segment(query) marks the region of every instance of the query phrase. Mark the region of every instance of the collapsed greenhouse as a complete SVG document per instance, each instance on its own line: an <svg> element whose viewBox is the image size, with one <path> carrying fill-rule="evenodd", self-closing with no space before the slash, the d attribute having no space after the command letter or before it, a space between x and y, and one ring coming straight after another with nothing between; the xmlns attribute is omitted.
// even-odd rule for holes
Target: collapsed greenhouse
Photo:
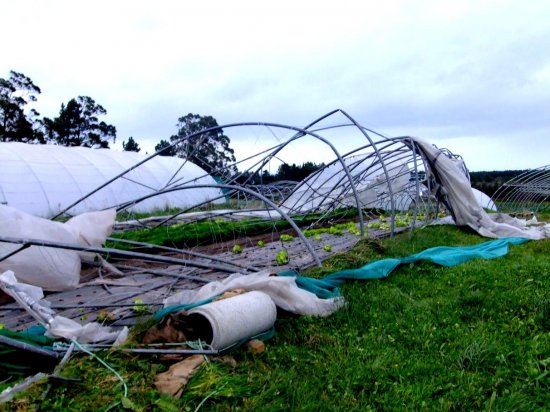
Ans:
<svg viewBox="0 0 550 412"><path fill-rule="evenodd" d="M536 239L549 236L550 227L530 227L516 219L496 213L487 214L484 209L495 211L495 202L471 189L468 171L461 157L412 137L386 137L360 125L344 111L336 110L321 117L304 128L273 123L253 122L224 125L217 128L241 138L253 136L256 150L223 170L214 170L210 174L185 159L92 149L0 143L0 158L5 170L0 179L0 228L0 271L16 276L2 279L2 289L16 300L0 306L0 321L10 329L21 330L39 322L54 336L91 342L120 336L119 332L144 316L144 312L153 313L226 291L238 288L267 292L279 307L295 313L325 315L341 307L341 299L327 299L302 291L296 284L298 271L317 265L334 253L349 249L361 238L388 236L425 225L446 214L458 225L467 226L488 237L516 236ZM275 169L291 152L306 152L312 145L331 154L332 160L301 182L262 182L263 171ZM45 305L42 292L30 294L19 281L23 280L50 292ZM92 333L88 326L97 320L110 325L109 331L96 322ZM293 276L271 276L289 270ZM203 291L191 299L189 291ZM16 220L25 224L8 224ZM85 317L87 325L79 325Z"/></svg>

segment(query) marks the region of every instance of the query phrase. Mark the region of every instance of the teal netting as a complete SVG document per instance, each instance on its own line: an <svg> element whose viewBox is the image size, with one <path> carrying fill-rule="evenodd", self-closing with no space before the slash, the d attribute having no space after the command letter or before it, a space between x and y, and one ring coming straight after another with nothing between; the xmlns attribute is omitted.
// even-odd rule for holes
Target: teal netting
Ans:
<svg viewBox="0 0 550 412"><path fill-rule="evenodd" d="M441 266L454 266L475 259L492 259L506 255L510 244L517 245L527 242L527 238L503 238L469 246L450 247L444 246L429 248L419 253L402 258L392 258L375 261L357 269L348 269L333 273L322 279L298 276L296 272L290 271L279 273L284 276L296 276L296 282L298 286L315 294L320 298L326 299L340 296L339 286L348 280L358 280L379 279L387 277L390 273L400 265L412 263L422 260L430 261Z"/></svg>

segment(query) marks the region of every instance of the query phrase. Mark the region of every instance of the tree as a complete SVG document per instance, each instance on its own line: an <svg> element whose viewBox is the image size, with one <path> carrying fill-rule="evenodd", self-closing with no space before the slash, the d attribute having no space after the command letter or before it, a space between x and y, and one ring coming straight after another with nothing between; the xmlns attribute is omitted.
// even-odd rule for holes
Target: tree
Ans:
<svg viewBox="0 0 550 412"><path fill-rule="evenodd" d="M33 109L30 110L28 116L25 112L25 107L29 102L33 102L37 100L36 95L41 93L40 88L34 84L30 78L21 73L10 71L10 76L7 80L0 77L0 141L12 141L28 143L45 143L44 135L40 129L41 123L38 119L39 113Z"/></svg>
<svg viewBox="0 0 550 412"><path fill-rule="evenodd" d="M97 116L104 115L108 112L90 97L86 96L79 96L78 98L70 100L66 105L62 104L58 118L52 119L44 118L44 127L48 138L61 145L68 146L100 147L105 148L109 147L108 139L116 139L116 127L108 124L103 121L99 121Z"/></svg>
<svg viewBox="0 0 550 412"><path fill-rule="evenodd" d="M175 156L177 155L175 147L170 147L172 148L167 149L171 144L171 143L165 140L161 140L155 147L155 152L160 152L158 156Z"/></svg>
<svg viewBox="0 0 550 412"><path fill-rule="evenodd" d="M171 136L171 142L177 142L181 141L176 147L177 156L188 159L203 168L207 173L214 175L229 175L236 172L236 167L230 163L235 161L234 150L229 147L230 139L223 134L223 130L219 127L217 121L211 116L202 116L190 113L185 116L178 119L178 134ZM213 129L204 133L198 133L207 129Z"/></svg>
<svg viewBox="0 0 550 412"><path fill-rule="evenodd" d="M301 181L316 171L324 167L324 163L317 164L312 162L307 161L300 166L293 164L291 165L284 163L280 165L277 172L275 176L277 180L284 180Z"/></svg>
<svg viewBox="0 0 550 412"><path fill-rule="evenodd" d="M141 149L137 143L133 138L134 137L129 137L128 142L123 141L122 145L123 149L123 151L126 151L139 152Z"/></svg>

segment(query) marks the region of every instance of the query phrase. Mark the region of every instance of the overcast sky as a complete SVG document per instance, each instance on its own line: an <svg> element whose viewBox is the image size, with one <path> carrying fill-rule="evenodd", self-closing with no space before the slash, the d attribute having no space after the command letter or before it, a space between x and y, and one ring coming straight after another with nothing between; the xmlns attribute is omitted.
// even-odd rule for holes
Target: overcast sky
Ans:
<svg viewBox="0 0 550 412"><path fill-rule="evenodd" d="M89 95L109 112L102 120L117 126L117 147L131 135L149 153L157 142L176 133L177 118L190 112L214 116L220 125L244 121L276 122L301 127L330 110L341 108L363 125L389 136L404 135L418 136L463 156L471 171L532 168L550 164L550 1L429 1L257 1L159 1L56 1L0 0L1 37L0 77L8 78L10 69L26 74L43 90L35 107L43 116L56 117L61 103L80 95ZM231 142L239 155L250 149L250 141L235 139Z"/></svg>

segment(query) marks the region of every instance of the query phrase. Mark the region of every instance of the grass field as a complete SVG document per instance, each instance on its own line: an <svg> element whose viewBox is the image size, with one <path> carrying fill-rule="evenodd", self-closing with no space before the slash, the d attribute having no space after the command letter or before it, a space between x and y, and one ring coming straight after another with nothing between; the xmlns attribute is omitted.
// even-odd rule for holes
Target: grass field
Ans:
<svg viewBox="0 0 550 412"><path fill-rule="evenodd" d="M232 353L236 366L211 358L189 382L181 399L173 399L159 394L151 385L155 374L168 368L158 358L108 352L98 354L123 377L128 387L127 397L123 399L123 387L112 373L87 356L76 357L64 368L62 376L83 379L82 383L61 384L52 388L45 399L41 399L45 385L38 385L4 406L5 410L28 410L38 406L43 410L105 410L111 405L113 410L193 411L198 410L291 411L446 410L536 411L548 410L550 403L550 239L512 247L507 256L493 260L477 260L448 269L427 263L407 265L398 269L386 280L348 283L341 289L348 305L328 318L301 317L282 315L278 318L275 338L267 342L267 349L262 355L253 355L242 349ZM439 245L455 246L475 244L488 240L452 227L429 227L382 241L363 240L349 253L333 256L322 268L307 272L308 276L321 277L336 270L357 267L381 258L406 256Z"/></svg>

